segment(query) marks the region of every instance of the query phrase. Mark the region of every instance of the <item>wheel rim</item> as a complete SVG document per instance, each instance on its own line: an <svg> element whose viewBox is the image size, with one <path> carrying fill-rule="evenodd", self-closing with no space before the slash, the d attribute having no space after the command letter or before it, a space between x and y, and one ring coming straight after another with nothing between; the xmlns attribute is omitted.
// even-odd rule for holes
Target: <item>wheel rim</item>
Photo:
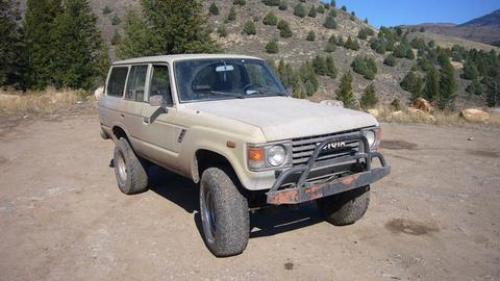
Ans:
<svg viewBox="0 0 500 281"><path fill-rule="evenodd" d="M208 243L213 243L216 231L216 217L214 212L212 196L210 192L202 188L202 192L200 200L201 206L201 213L203 226L205 235Z"/></svg>
<svg viewBox="0 0 500 281"><path fill-rule="evenodd" d="M116 165L118 173L118 178L120 182L121 183L125 183L127 179L127 169L125 161L122 153L120 152L118 155L116 163Z"/></svg>

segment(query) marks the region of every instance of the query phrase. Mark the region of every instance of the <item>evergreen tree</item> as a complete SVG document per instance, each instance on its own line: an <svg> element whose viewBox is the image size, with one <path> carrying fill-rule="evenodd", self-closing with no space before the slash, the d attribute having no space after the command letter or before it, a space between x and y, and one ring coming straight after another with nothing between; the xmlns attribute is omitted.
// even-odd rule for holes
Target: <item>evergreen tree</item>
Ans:
<svg viewBox="0 0 500 281"><path fill-rule="evenodd" d="M219 51L218 47L210 37L207 25L207 18L203 14L203 6L201 2L197 0L184 1L164 0L142 0L144 15L140 16L136 14L131 17L134 20L128 22L126 30L126 35L122 44L125 46L120 54L129 56L130 54L139 55L166 54L193 53L211 53ZM140 42L132 42L135 40L127 35L133 33L137 38L141 38L147 40ZM134 29L129 32L129 28Z"/></svg>
<svg viewBox="0 0 500 281"><path fill-rule="evenodd" d="M487 105L490 107L494 107L500 104L500 86L499 79L495 79L491 77L486 77L483 82L486 86L486 95L487 93L486 99Z"/></svg>
<svg viewBox="0 0 500 281"><path fill-rule="evenodd" d="M474 79L470 85L468 87L467 85L466 91L471 94L473 94L477 96L481 96L483 94L484 90L484 88L479 79Z"/></svg>
<svg viewBox="0 0 500 281"><path fill-rule="evenodd" d="M106 63L109 62L107 49L104 45L101 34L96 25L97 19L93 13L87 0L65 0L64 12L58 15L54 21L55 26L51 37L55 44L54 49L58 55L54 57L52 62L54 67L53 78L53 82L56 87L67 87L75 89L84 89L89 90L104 80L104 75L107 67Z"/></svg>
<svg viewBox="0 0 500 281"><path fill-rule="evenodd" d="M376 95L376 91L375 87L373 83L372 83L366 87L360 101L360 107L366 110L372 108L376 106L378 102L378 98Z"/></svg>
<svg viewBox="0 0 500 281"><path fill-rule="evenodd" d="M103 9L102 11L103 15L107 15L111 13L112 13L112 9L108 6L106 5Z"/></svg>
<svg viewBox="0 0 500 281"><path fill-rule="evenodd" d="M479 74L478 70L475 64L471 59L467 59L463 67L463 74L460 76L464 79L470 80L474 80L478 78Z"/></svg>
<svg viewBox="0 0 500 281"><path fill-rule="evenodd" d="M328 42L324 50L325 52L330 53L334 52L336 49L336 44L334 43Z"/></svg>
<svg viewBox="0 0 500 281"><path fill-rule="evenodd" d="M325 10L324 6L320 4L316 9L316 12L320 14L324 14Z"/></svg>
<svg viewBox="0 0 500 281"><path fill-rule="evenodd" d="M316 37L314 31L309 31L309 32L306 38L307 41L315 41Z"/></svg>
<svg viewBox="0 0 500 281"><path fill-rule="evenodd" d="M159 55L164 52L163 42L161 42L161 37L156 34L154 30L147 25L142 16L137 11L132 10L128 12L125 25L125 33L121 43L118 47L117 54L119 58L128 58L135 57Z"/></svg>
<svg viewBox="0 0 500 281"><path fill-rule="evenodd" d="M288 9L288 5L286 1L285 0L281 0L279 4L279 10L280 10L284 11Z"/></svg>
<svg viewBox="0 0 500 281"><path fill-rule="evenodd" d="M344 74L341 79L340 85L336 92L337 100L341 101L343 102L345 107L348 108L355 108L357 104L357 103L354 96L352 88L352 84L353 78L351 72L347 72L349 73Z"/></svg>
<svg viewBox="0 0 500 281"><path fill-rule="evenodd" d="M394 66L397 64L397 61L395 57L391 54L389 55L385 58L383 63L386 65L393 67Z"/></svg>
<svg viewBox="0 0 500 281"><path fill-rule="evenodd" d="M325 21L323 25L326 28L331 29L335 29L337 28L337 24L334 17L330 15L325 19Z"/></svg>
<svg viewBox="0 0 500 281"><path fill-rule="evenodd" d="M333 57L329 55L329 56L326 57L326 60L327 74L330 78L335 79L337 76L337 69L335 65Z"/></svg>
<svg viewBox="0 0 500 281"><path fill-rule="evenodd" d="M359 47L359 42L355 39L353 40L350 35L344 45L345 47L345 48L353 50L359 50L360 46Z"/></svg>
<svg viewBox="0 0 500 281"><path fill-rule="evenodd" d="M114 46L116 46L120 44L122 39L121 36L120 32L117 30L115 30L112 37L111 41L111 45Z"/></svg>
<svg viewBox="0 0 500 281"><path fill-rule="evenodd" d="M427 100L432 101L436 100L439 96L439 74L435 67L431 65L431 67L427 72L425 81L424 96Z"/></svg>
<svg viewBox="0 0 500 281"><path fill-rule="evenodd" d="M283 20L280 20L277 27L280 31L280 36L283 38L289 38L293 36L293 34L287 21Z"/></svg>
<svg viewBox="0 0 500 281"><path fill-rule="evenodd" d="M235 21L236 19L236 11L234 6L233 5L230 9L230 10L227 17L227 21Z"/></svg>
<svg viewBox="0 0 500 281"><path fill-rule="evenodd" d="M215 2L212 2L212 3L209 8L209 11L211 15L219 15L220 12L218 7Z"/></svg>
<svg viewBox="0 0 500 281"><path fill-rule="evenodd" d="M278 23L278 19L276 15L271 11L264 17L263 22L264 25L276 26Z"/></svg>
<svg viewBox="0 0 500 281"><path fill-rule="evenodd" d="M111 22L113 26L115 26L120 24L121 22L121 18L116 14L112 17Z"/></svg>
<svg viewBox="0 0 500 281"><path fill-rule="evenodd" d="M309 11L308 16L312 18L315 18L317 14L317 12L315 6L312 6L310 10Z"/></svg>
<svg viewBox="0 0 500 281"><path fill-rule="evenodd" d="M421 78L413 71L410 71L405 77L400 84L401 88L411 93L411 100L413 101L422 96L422 92L423 82Z"/></svg>
<svg viewBox="0 0 500 281"><path fill-rule="evenodd" d="M57 53L54 40L49 36L54 27L54 21L57 16L61 14L63 10L60 0L27 0L26 5L26 11L24 21L24 36L25 40L28 65L24 78L27 88L43 89L52 84L52 74L55 70L53 62L59 54Z"/></svg>
<svg viewBox="0 0 500 281"><path fill-rule="evenodd" d="M256 33L256 27L253 21L247 21L244 26L242 33L248 35L255 35Z"/></svg>
<svg viewBox="0 0 500 281"><path fill-rule="evenodd" d="M272 39L266 44L265 49L267 53L271 54L275 54L279 52L279 48L278 43L276 39Z"/></svg>
<svg viewBox="0 0 500 281"><path fill-rule="evenodd" d="M322 76L326 76L328 72L328 67L327 69L326 61L323 57L318 55L313 59L312 63L314 70L314 72L318 75Z"/></svg>
<svg viewBox="0 0 500 281"><path fill-rule="evenodd" d="M222 25L218 27L217 32L219 36L219 37L223 38L228 36L228 32L225 26L226 25Z"/></svg>
<svg viewBox="0 0 500 281"><path fill-rule="evenodd" d="M447 61L444 64L440 72L439 90L438 103L438 108L443 109L448 108L453 109L454 107L455 94L457 87L456 81L454 76L455 72L453 67L449 60L449 57L447 57Z"/></svg>
<svg viewBox="0 0 500 281"><path fill-rule="evenodd" d="M375 60L372 58L365 57L361 56L357 56L351 65L354 71L355 72L362 75L365 79L372 80L374 79L376 74L378 71Z"/></svg>
<svg viewBox="0 0 500 281"><path fill-rule="evenodd" d="M300 18L304 18L306 15L306 10L303 4L301 3L300 3L296 5L294 9L294 15L300 17Z"/></svg>
<svg viewBox="0 0 500 281"><path fill-rule="evenodd" d="M313 65L309 62L305 62L301 67L299 71L301 79L304 83L304 85L306 89L307 96L311 96L318 90L319 86L319 82L316 76Z"/></svg>
<svg viewBox="0 0 500 281"><path fill-rule="evenodd" d="M15 20L16 18L14 7L14 0L0 0L0 61L2 65L0 68L0 86L18 84L15 86L23 87L21 74L22 70L21 67L22 63L21 61L23 57L22 52L24 48L19 28Z"/></svg>

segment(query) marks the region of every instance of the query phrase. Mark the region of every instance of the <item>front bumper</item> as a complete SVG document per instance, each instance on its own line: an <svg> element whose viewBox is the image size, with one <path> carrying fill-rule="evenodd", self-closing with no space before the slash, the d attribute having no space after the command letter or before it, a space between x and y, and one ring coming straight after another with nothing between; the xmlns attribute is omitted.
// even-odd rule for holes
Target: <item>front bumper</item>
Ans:
<svg viewBox="0 0 500 281"><path fill-rule="evenodd" d="M276 205L289 204L298 204L341 193L371 184L381 179L389 174L391 168L387 164L383 155L377 152L371 152L366 138L361 132L357 132L332 137L320 143L309 160L306 164L294 167L279 174L272 188L266 194L268 204ZM347 162L352 162L361 163L363 167L363 171L353 174L341 177L337 177L324 181L309 183L307 180L311 172L315 169L335 168ZM325 146L333 142L347 141L345 140L358 140L360 143L360 151L354 155L340 157L327 161L317 161L318 157ZM298 180L289 186L284 188L283 186L290 178L297 177L299 175ZM381 167L372 169L372 159L378 159Z"/></svg>

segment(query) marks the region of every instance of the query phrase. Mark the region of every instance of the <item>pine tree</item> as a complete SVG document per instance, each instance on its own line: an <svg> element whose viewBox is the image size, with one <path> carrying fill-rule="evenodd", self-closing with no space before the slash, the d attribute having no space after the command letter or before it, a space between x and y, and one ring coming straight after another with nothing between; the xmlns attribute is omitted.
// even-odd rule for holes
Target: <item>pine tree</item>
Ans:
<svg viewBox="0 0 500 281"><path fill-rule="evenodd" d="M413 71L410 71L405 77L400 84L401 88L411 93L411 101L415 101L418 98L422 96L422 92L423 82L421 78Z"/></svg>
<svg viewBox="0 0 500 281"><path fill-rule="evenodd" d="M386 65L393 67L394 66L397 64L397 61L395 57L391 54L389 55L385 58L383 63Z"/></svg>
<svg viewBox="0 0 500 281"><path fill-rule="evenodd" d="M108 53L102 40L101 35L96 25L97 19L93 13L87 0L65 0L64 12L58 15L54 21L54 28L51 37L55 44L54 49L58 55L53 58L54 71L52 75L53 82L56 87L67 87L75 89L84 89L89 90L98 85L99 82L103 83L106 65L109 60L107 56Z"/></svg>
<svg viewBox="0 0 500 281"><path fill-rule="evenodd" d="M0 61L2 65L0 68L0 86L7 85L11 85L15 84L20 87L24 85L21 80L21 65L23 45L22 44L22 40L19 28L15 20L16 17L14 9L14 0L0 0Z"/></svg>
<svg viewBox="0 0 500 281"><path fill-rule="evenodd" d="M335 65L333 57L329 55L329 56L326 57L326 60L327 74L330 78L335 79L337 76L337 69Z"/></svg>
<svg viewBox="0 0 500 281"><path fill-rule="evenodd" d="M478 78L479 74L477 67L474 62L470 59L467 59L463 67L463 74L460 76L464 79L470 80L474 80Z"/></svg>
<svg viewBox="0 0 500 281"><path fill-rule="evenodd" d="M323 57L318 55L313 59L312 63L314 70L314 72L318 75L322 76L326 76L328 72L328 67L327 69L326 61Z"/></svg>
<svg viewBox="0 0 500 281"><path fill-rule="evenodd" d="M142 15L132 9L127 14L124 37L121 43L118 47L117 54L119 58L127 58L158 55L164 52L163 42L161 42L161 38L153 29L148 27L147 23L143 19Z"/></svg>
<svg viewBox="0 0 500 281"><path fill-rule="evenodd" d="M325 20L324 24L322 25L326 28L331 29L335 29L337 28L337 24L334 17L331 15L329 15Z"/></svg>
<svg viewBox="0 0 500 281"><path fill-rule="evenodd" d="M212 3L209 8L209 11L211 15L219 15L220 12L218 7L215 2L212 2Z"/></svg>
<svg viewBox="0 0 500 281"><path fill-rule="evenodd" d="M352 88L352 84L353 78L351 72L348 72L342 76L339 88L336 90L337 100L338 100L343 102L345 107L350 108L355 108L357 104L357 103L354 96Z"/></svg>
<svg viewBox="0 0 500 281"><path fill-rule="evenodd" d="M484 79L484 83L486 86L486 94L487 92L486 101L488 106L490 107L494 107L500 104L500 83L499 79L495 79L491 77L487 77Z"/></svg>
<svg viewBox="0 0 500 281"><path fill-rule="evenodd" d="M306 89L307 96L312 96L318 90L319 86L319 82L316 76L313 65L308 61L302 65L299 71L300 75Z"/></svg>
<svg viewBox="0 0 500 281"><path fill-rule="evenodd" d="M483 94L484 90L484 88L479 79L474 79L470 85L468 87L467 85L466 91L471 94L478 95L476 96L480 96Z"/></svg>
<svg viewBox="0 0 500 281"><path fill-rule="evenodd" d="M26 3L26 11L24 21L24 35L26 47L26 51L28 64L24 78L27 88L43 89L52 84L52 74L55 70L53 62L58 55L55 47L55 43L50 34L54 27L54 21L57 16L61 14L63 10L60 0L28 0Z"/></svg>
<svg viewBox="0 0 500 281"><path fill-rule="evenodd" d="M303 18L306 16L306 10L303 4L301 3L300 3L296 5L294 9L294 15L298 17Z"/></svg>
<svg viewBox="0 0 500 281"><path fill-rule="evenodd" d="M227 17L227 21L232 21L236 20L236 11L233 5L230 9L230 10Z"/></svg>
<svg viewBox="0 0 500 281"><path fill-rule="evenodd" d="M315 18L317 14L317 12L315 6L312 6L310 10L309 11L308 16L312 18Z"/></svg>
<svg viewBox="0 0 500 281"><path fill-rule="evenodd" d="M185 1L163 0L142 0L144 16L135 13L128 21L125 37L122 44L126 46L122 50L121 55L141 55L164 54L195 53L209 53L218 52L219 48L211 38L207 24L207 19L203 12L203 4L198 0ZM141 38L146 40L141 42L132 42L135 40L129 37L128 34L133 34L137 39ZM129 32L129 28L133 29Z"/></svg>
<svg viewBox="0 0 500 281"><path fill-rule="evenodd" d="M378 98L376 95L376 91L375 87L373 83L372 83L366 87L360 101L360 107L366 110L372 108L376 106L378 102Z"/></svg>
<svg viewBox="0 0 500 281"><path fill-rule="evenodd" d="M434 66L432 66L427 72L424 91L424 96L427 100L432 101L433 101L439 97L439 74L437 70L436 70Z"/></svg>
<svg viewBox="0 0 500 281"><path fill-rule="evenodd" d="M438 106L440 109L444 109L448 108L453 109L454 107L455 94L457 87L456 81L454 76L455 72L453 67L449 60L449 57L447 57L447 61L443 62L444 64L440 72L439 91L438 102Z"/></svg>
<svg viewBox="0 0 500 281"><path fill-rule="evenodd" d="M115 26L120 24L121 22L121 18L116 14L112 17L111 22L113 26Z"/></svg>
<svg viewBox="0 0 500 281"><path fill-rule="evenodd" d="M314 31L309 31L309 32L306 38L307 41L315 41L316 37Z"/></svg>
<svg viewBox="0 0 500 281"><path fill-rule="evenodd" d="M288 9L288 6L286 1L285 0L281 0L279 4L279 10L280 10L284 11Z"/></svg>
<svg viewBox="0 0 500 281"><path fill-rule="evenodd" d="M115 30L113 34L113 36L111 40L111 44L112 46L116 46L120 44L121 42L121 38L122 40L120 32L117 30Z"/></svg>
<svg viewBox="0 0 500 281"><path fill-rule="evenodd" d="M219 36L219 37L223 38L228 36L228 32L225 26L226 25L222 25L218 27L217 32Z"/></svg>

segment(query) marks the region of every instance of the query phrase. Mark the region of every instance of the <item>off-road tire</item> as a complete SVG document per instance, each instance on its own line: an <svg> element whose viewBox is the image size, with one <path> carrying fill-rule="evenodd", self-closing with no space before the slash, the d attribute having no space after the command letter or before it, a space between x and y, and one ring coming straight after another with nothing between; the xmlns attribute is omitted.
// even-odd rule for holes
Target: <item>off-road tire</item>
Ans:
<svg viewBox="0 0 500 281"><path fill-rule="evenodd" d="M213 167L207 169L203 172L200 184L200 214L202 222L205 242L210 251L217 257L233 256L242 253L245 249L248 242L250 229L248 201L237 188L237 181L234 175L230 169Z"/></svg>
<svg viewBox="0 0 500 281"><path fill-rule="evenodd" d="M138 157L137 157L129 143L125 138L120 138L115 145L113 163L115 174L120 191L128 195L135 194L147 191L148 187L148 177L145 166ZM121 174L122 164L125 168L125 176ZM122 158L124 162L121 164Z"/></svg>
<svg viewBox="0 0 500 281"><path fill-rule="evenodd" d="M359 188L336 195L320 199L317 201L318 205L326 220L333 225L340 226L350 225L362 218L368 209L370 198L370 186L364 186L366 187Z"/></svg>

